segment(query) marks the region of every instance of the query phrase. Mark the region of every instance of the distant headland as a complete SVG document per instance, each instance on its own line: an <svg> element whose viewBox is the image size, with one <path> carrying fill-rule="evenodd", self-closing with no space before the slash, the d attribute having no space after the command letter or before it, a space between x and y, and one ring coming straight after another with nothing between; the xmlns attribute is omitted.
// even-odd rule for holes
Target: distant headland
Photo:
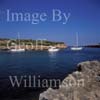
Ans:
<svg viewBox="0 0 100 100"><path fill-rule="evenodd" d="M100 42L99 44L92 45L88 45L84 47L96 48L100 48Z"/></svg>
<svg viewBox="0 0 100 100"><path fill-rule="evenodd" d="M0 38L0 50L7 50L13 48L18 48L19 46L19 41L20 43L20 47L25 49L28 50L49 50L47 49L51 46L53 46L57 48L63 49L67 47L67 45L63 42L59 42L44 40L37 40L27 39L23 39L17 40L19 39L14 39Z"/></svg>

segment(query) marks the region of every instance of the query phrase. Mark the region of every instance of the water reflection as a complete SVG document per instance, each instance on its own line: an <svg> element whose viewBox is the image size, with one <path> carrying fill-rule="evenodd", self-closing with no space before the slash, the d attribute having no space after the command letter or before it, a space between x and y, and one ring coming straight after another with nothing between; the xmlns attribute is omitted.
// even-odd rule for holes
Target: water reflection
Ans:
<svg viewBox="0 0 100 100"><path fill-rule="evenodd" d="M57 52L49 52L49 57L53 59L57 58Z"/></svg>
<svg viewBox="0 0 100 100"><path fill-rule="evenodd" d="M49 65L51 69L55 69L57 66L58 61L57 52L49 52L49 59L50 57L49 61Z"/></svg>

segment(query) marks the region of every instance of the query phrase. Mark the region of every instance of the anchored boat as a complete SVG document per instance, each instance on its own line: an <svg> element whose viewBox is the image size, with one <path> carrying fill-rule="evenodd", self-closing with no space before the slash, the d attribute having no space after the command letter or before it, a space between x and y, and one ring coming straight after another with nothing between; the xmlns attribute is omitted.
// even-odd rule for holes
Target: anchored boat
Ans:
<svg viewBox="0 0 100 100"><path fill-rule="evenodd" d="M59 49L55 47L51 46L48 50L50 52L57 52L61 49Z"/></svg>
<svg viewBox="0 0 100 100"><path fill-rule="evenodd" d="M18 48L15 48L9 50L12 52L24 52L25 50L26 49L22 49L20 46L20 34L18 32L18 41L19 43Z"/></svg>
<svg viewBox="0 0 100 100"><path fill-rule="evenodd" d="M77 50L75 51L81 50L84 48L79 46L78 45L78 40L79 42L78 37L78 32L76 35L76 46L72 47L71 46L71 50L75 50L73 51Z"/></svg>

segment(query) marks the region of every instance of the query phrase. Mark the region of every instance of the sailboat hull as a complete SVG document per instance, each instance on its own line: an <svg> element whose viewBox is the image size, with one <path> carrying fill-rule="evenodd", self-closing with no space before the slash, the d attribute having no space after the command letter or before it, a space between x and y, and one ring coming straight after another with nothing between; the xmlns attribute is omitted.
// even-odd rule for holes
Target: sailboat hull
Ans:
<svg viewBox="0 0 100 100"><path fill-rule="evenodd" d="M9 51L14 52L24 52L26 50L24 49L12 49Z"/></svg>
<svg viewBox="0 0 100 100"><path fill-rule="evenodd" d="M60 50L58 49L50 49L47 51L52 52L56 52Z"/></svg>
<svg viewBox="0 0 100 100"><path fill-rule="evenodd" d="M47 50L50 52L55 52L59 51L59 49L55 47L52 47L52 46Z"/></svg>
<svg viewBox="0 0 100 100"><path fill-rule="evenodd" d="M81 47L72 47L71 50L78 51L84 49Z"/></svg>

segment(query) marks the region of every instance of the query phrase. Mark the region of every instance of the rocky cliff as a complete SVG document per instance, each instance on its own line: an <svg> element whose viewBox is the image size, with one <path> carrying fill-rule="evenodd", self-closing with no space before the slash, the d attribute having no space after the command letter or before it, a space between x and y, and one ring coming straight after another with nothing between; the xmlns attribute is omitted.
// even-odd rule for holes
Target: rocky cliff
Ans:
<svg viewBox="0 0 100 100"><path fill-rule="evenodd" d="M100 62L98 61L86 61L88 62L83 62L78 64L77 67L78 65L78 70L69 75L64 79L59 87L59 89L54 89L50 88L46 91L40 94L39 100L100 100Z"/></svg>

